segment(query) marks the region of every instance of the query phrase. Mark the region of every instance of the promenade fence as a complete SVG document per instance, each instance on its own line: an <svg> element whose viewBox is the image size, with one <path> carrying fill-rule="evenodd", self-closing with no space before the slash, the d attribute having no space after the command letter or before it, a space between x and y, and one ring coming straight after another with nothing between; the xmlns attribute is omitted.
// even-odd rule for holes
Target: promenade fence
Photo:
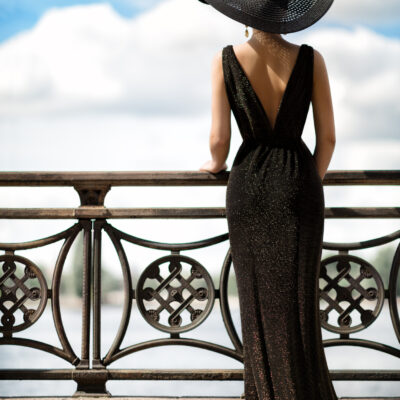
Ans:
<svg viewBox="0 0 400 400"><path fill-rule="evenodd" d="M153 347L169 345L191 346L219 353L239 361L243 361L243 347L232 320L228 299L228 277L232 264L229 249L221 266L219 282L216 288L207 268L194 258L180 252L204 248L229 240L228 233L187 243L162 243L134 236L113 226L114 219L206 219L225 218L225 207L106 208L103 200L111 188L121 186L225 186L230 172L224 171L218 174L187 171L140 171L132 172L0 172L0 186L36 187L57 186L73 187L79 195L80 205L73 208L0 208L0 219L66 219L71 220L71 227L48 237L22 243L0 243L0 319L0 345L26 346L50 353L69 362L71 369L0 369L0 380L73 380L78 384L74 396L109 395L105 383L110 380L243 380L243 369L200 369L196 370L156 369L112 369L113 362L132 353ZM370 240L352 243L323 242L323 248L335 253L321 261L320 288L320 316L322 328L334 332L338 336L324 341L324 346L358 346L375 350L400 358L400 345L395 347L372 340L354 338L352 335L365 329L377 320L384 303L388 303L393 330L400 344L399 292L400 244L396 247L390 269L389 284L386 288L378 269L365 259L352 255L352 251L385 245L400 238L400 230ZM101 354L101 271L102 239L105 234L109 237L119 258L124 292L123 311L118 331L111 346L105 354ZM79 355L72 348L63 323L60 301L60 284L66 258L75 240L83 232L82 273L82 322L81 347ZM400 185L400 170L382 170L348 171L329 171L323 182L324 186L367 185ZM228 347L182 335L198 326L206 319L217 302L232 347ZM400 218L400 207L327 207L324 214L327 219L373 218ZM134 302L151 329L157 329L168 334L168 338L132 343L122 348ZM47 343L18 336L19 332L29 329L40 317L49 302L51 306L54 324L60 343L59 347ZM156 259L142 271L134 288L132 281L132 271L126 253L128 243L165 251L166 255ZM51 282L47 281L34 259L28 259L18 253L24 250L44 247L57 242L61 243L59 255L54 267ZM400 370L363 369L359 370L330 370L332 380L375 380L398 381L400 386Z"/></svg>

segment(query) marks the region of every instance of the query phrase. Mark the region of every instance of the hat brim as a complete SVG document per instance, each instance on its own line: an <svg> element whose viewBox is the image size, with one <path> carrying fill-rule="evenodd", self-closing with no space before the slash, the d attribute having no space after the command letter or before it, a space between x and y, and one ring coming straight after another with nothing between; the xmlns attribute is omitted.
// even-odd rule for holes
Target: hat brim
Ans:
<svg viewBox="0 0 400 400"><path fill-rule="evenodd" d="M274 20L271 12L271 18L265 18L265 15L259 15L255 12L251 14L246 10L249 0L236 0L234 6L232 5L232 1L222 0L200 0L202 3L210 5L217 10L232 19L251 27L264 31L272 33L290 33L302 30L314 24L326 14L333 2L333 0L319 0L309 7L307 11L301 14L296 18L287 21L277 18Z"/></svg>

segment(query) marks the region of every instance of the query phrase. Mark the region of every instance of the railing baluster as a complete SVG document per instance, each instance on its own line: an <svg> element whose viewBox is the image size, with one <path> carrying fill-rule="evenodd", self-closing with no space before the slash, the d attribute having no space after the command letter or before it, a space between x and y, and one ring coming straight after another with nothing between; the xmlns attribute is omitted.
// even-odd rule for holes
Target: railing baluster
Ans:
<svg viewBox="0 0 400 400"><path fill-rule="evenodd" d="M102 237L102 230L104 222L101 220L97 220L94 222L93 243L93 314L93 368L104 368L101 361L101 259Z"/></svg>
<svg viewBox="0 0 400 400"><path fill-rule="evenodd" d="M10 294L17 291L5 283L15 263L25 264L26 279L39 280L29 297L34 301L50 298L53 311L54 324L62 346L58 348L47 343L31 340L14 334L32 325L39 317L45 306L25 310L25 325L13 323L11 315L6 323L0 322L0 345L17 345L38 349L67 360L72 366L68 369L32 369L0 370L0 380L75 380L78 389L73 396L111 396L106 387L107 380L243 380L243 369L114 369L109 367L117 360L139 351L159 346L176 345L200 348L242 361L242 345L233 323L228 302L228 283L231 260L229 250L223 264L218 288L214 288L207 269L196 260L179 252L207 247L229 240L229 233L188 243L163 243L137 237L113 227L107 220L120 219L213 219L226 217L224 207L107 208L103 204L110 188L117 186L225 186L229 178L228 170L217 174L195 171L138 171L134 172L74 172L70 173L0 172L0 186L71 186L79 193L81 205L71 208L0 208L0 219L71 219L80 221L67 230L47 238L23 243L0 243L0 249L6 253L0 256L0 303L7 301L24 303L21 298L11 299ZM350 306L366 317L360 323L352 322L349 308L344 309L340 315L349 314L347 319L342 318L336 327L329 318L330 309L321 310L325 312L322 327L338 334L337 338L324 340L324 346L357 346L375 350L400 358L400 348L371 340L356 338L351 334L362 330L375 321L386 299L388 303L394 332L400 342L400 319L397 305L400 251L399 244L390 270L389 287L386 291L381 283L380 271L366 260L352 255L353 251L384 245L400 238L400 230L381 237L354 243L324 243L323 248L338 253L322 260L325 280L342 295L336 298L327 297L328 290L320 298L339 309L344 299L350 299L348 292L355 288L366 301L375 301L375 309L364 309L355 300ZM124 289L124 301L119 329L108 351L102 359L101 349L102 249L102 233L103 229L110 239L119 258ZM60 308L60 290L63 267L71 247L80 231L83 235L82 264L73 267L82 267L82 305L81 359L76 355L65 332ZM328 171L323 182L324 186L369 185L387 185L400 186L400 170L372 170L368 171ZM235 348L228 347L209 341L180 336L198 325L208 316L215 299L220 302L223 322ZM39 267L33 262L14 253L44 246L65 239L54 268L52 286L48 289ZM400 218L400 207L392 207L325 207L325 219ZM151 326L170 333L170 337L131 343L122 346L129 324L133 301ZM139 273L137 287L133 288L132 273L124 247L133 245L160 250L170 251L172 255L156 259ZM400 381L400 369L358 370L329 370L333 380L347 380ZM365 288L360 282L371 278L376 283ZM170 313L169 318L161 317L161 308ZM162 303L160 308L147 303ZM349 274L356 267L356 275ZM18 273L11 280L18 281ZM349 282L344 286L340 283L344 280Z"/></svg>
<svg viewBox="0 0 400 400"><path fill-rule="evenodd" d="M82 287L82 332L81 355L81 361L77 368L90 368L89 361L90 335L90 316L91 294L91 264L92 254L91 221L87 220L83 220L81 223L83 227L83 264Z"/></svg>

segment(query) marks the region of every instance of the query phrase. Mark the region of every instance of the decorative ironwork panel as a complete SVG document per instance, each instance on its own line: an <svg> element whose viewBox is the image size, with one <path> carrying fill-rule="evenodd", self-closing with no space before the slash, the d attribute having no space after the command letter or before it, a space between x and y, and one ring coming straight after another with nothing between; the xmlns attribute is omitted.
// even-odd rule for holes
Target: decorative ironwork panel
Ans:
<svg viewBox="0 0 400 400"><path fill-rule="evenodd" d="M216 289L208 271L195 259L181 255L181 252L206 248L229 240L229 233L185 243L164 243L134 236L119 230L108 223L109 219L130 218L186 218L225 218L225 209L221 207L106 208L103 199L113 186L149 186L226 185L228 174L217 175L194 172L174 172L141 171L126 173L0 173L0 185L11 186L71 186L78 192L81 202L80 207L68 208L0 209L0 219L74 219L78 222L64 231L42 239L18 243L0 243L0 250L6 253L0 256L0 335L0 345L15 345L44 351L65 360L76 368L42 370L36 369L0 370L0 379L73 379L77 384L76 396L110 396L105 384L108 380L133 379L169 379L242 380L244 370L210 369L203 370L125 369L107 368L116 361L140 351L160 346L177 345L206 350L243 362L243 346L233 321L228 299L228 284L232 263L230 248L226 253ZM393 257L386 291L378 271L364 259L349 254L349 252L380 246L400 239L400 230L381 237L354 243L323 243L323 249L336 251L335 255L321 261L319 299L320 318L322 327L338 335L323 341L324 347L341 346L357 346L378 351L400 359L400 346L351 336L372 324L380 314L386 297L393 330L400 344L400 320L398 307L400 264L400 243ZM103 231L108 235L119 260L123 292L123 302L119 328L106 354L102 354L102 273ZM84 237L80 262L82 267L81 353L79 358L71 345L63 322L61 302L61 280L65 277L64 266L73 244L81 232ZM400 185L400 171L337 171L328 173L323 185ZM179 334L197 328L210 314L216 299L218 299L223 323L233 347ZM41 271L31 260L14 254L19 251L43 247L62 240L49 288ZM325 218L400 218L400 207L325 207ZM48 299L51 304L51 312L60 347L14 334L34 324L40 318ZM132 272L125 249L128 244L170 252L165 256L157 259L144 269L134 291ZM171 335L139 342L131 341L132 336L127 337L134 299L141 314L152 327ZM335 380L399 380L400 372L396 370L338 370L333 372Z"/></svg>
<svg viewBox="0 0 400 400"><path fill-rule="evenodd" d="M335 255L322 260L321 264L320 281L325 282L325 285L320 292L320 299L327 303L327 307L320 310L321 325L326 329L338 333L348 333L360 331L373 323L378 316L382 308L385 295L383 282L379 274L373 266L363 259L352 255ZM329 314L335 312L338 314L336 324L330 322ZM355 317L359 318L359 324L352 321Z"/></svg>
<svg viewBox="0 0 400 400"><path fill-rule="evenodd" d="M47 296L47 284L44 276L40 269L31 261L24 257L10 254L0 256L0 262L2 273L0 280L0 310L2 313L1 319L0 332L6 333L22 331L30 326L38 320L46 306ZM17 321L18 317L16 313L21 310L23 322L19 323Z"/></svg>
<svg viewBox="0 0 400 400"><path fill-rule="evenodd" d="M164 332L184 332L192 329L199 325L209 315L214 303L214 286L211 277L206 269L197 261L192 258L181 255L170 255L160 258L151 263L142 273L137 284L136 294L138 307L142 315L150 325ZM163 278L162 265L168 263L168 275ZM185 324L183 317L184 311L188 312L190 322ZM189 275L185 278L185 272L190 268ZM165 314L165 322L160 322ZM148 280L152 283L147 285ZM149 308L145 307L148 302Z"/></svg>
<svg viewBox="0 0 400 400"><path fill-rule="evenodd" d="M60 288L62 272L66 258L73 242L81 230L90 233L91 225L90 221L80 221L64 231L48 237L27 242L15 243L0 243L0 250L6 251L4 255L0 255L0 333L4 334L0 339L0 345L17 345L41 350L62 358L75 366L82 361L76 355L70 344L64 328L61 314L60 301ZM55 243L64 239L54 267L51 287L48 288L46 280L40 268L33 262L27 258L15 254L15 251L39 248ZM17 337L13 334L28 328L39 319L47 304L50 299L54 326L60 342L61 348L45 342L24 337ZM82 339L83 354L87 353L88 342ZM83 326L88 326L88 317L83 311ZM89 295L88 290L82 294L84 304ZM87 257L84 270L89 268L89 257ZM88 240L91 236L86 234Z"/></svg>

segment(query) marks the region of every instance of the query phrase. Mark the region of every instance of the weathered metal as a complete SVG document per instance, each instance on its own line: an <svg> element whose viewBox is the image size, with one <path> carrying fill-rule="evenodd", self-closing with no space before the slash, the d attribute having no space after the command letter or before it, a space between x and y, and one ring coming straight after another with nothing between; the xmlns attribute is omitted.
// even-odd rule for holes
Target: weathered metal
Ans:
<svg viewBox="0 0 400 400"><path fill-rule="evenodd" d="M165 219L169 218L178 219L206 219L225 218L225 207L206 207L202 208L196 207L169 208L165 207L143 208L113 208L81 206L76 208L59 208L55 209L41 208L26 208L22 209L14 208L0 208L0 219L136 219L141 218L150 219ZM331 219L348 218L400 218L400 207L325 207L325 218Z"/></svg>
<svg viewBox="0 0 400 400"><path fill-rule="evenodd" d="M229 171L222 171L217 174L208 173L200 171L142 171L120 172L53 172L39 171L37 172L0 172L0 186L68 186L72 187L76 186L92 188L96 187L115 186L225 186L229 178ZM400 170L330 170L325 174L323 185L398 185L400 178Z"/></svg>
<svg viewBox="0 0 400 400"><path fill-rule="evenodd" d="M122 218L156 218L171 219L225 218L225 209L221 207L171 208L106 208L103 203L107 192L114 186L205 186L226 185L230 173L210 174L202 172L168 171L141 171L137 172L38 172L0 172L0 186L71 186L78 192L82 204L74 208L0 209L0 219L69 219L78 220L70 228L46 238L22 243L0 243L0 287L0 344L16 345L34 348L57 356L71 363L71 369L34 369L0 370L0 380L35 379L74 380L77 384L76 396L110 396L105 384L111 380L243 380L243 369L154 370L140 369L114 369L110 367L116 360L145 349L169 345L178 345L201 348L243 362L243 347L233 322L228 301L228 280L233 260L228 249L221 266L218 287L215 287L206 267L197 260L180 252L206 248L229 240L227 233L194 242L180 243L165 243L137 237L114 227L109 221ZM322 327L335 333L339 337L323 341L325 346L358 346L375 350L400 358L400 348L376 341L351 337L353 333L360 332L375 322L379 317L384 301L388 302L393 330L400 344L400 322L396 291L400 266L400 243L395 252L390 269L389 287L385 288L378 270L369 261L351 254L351 251L380 246L398 240L400 236L399 230L375 239L353 243L323 243L323 248L336 252L321 261L320 313ZM110 347L102 355L101 338L101 272L102 238L104 234L111 240L120 263L124 297L118 330ZM66 258L79 233L83 235L82 268L82 326L80 355L75 354L64 328L60 306L60 285ZM400 171L329 171L324 180L324 185L400 185ZM182 337L183 333L197 328L209 315L217 303L220 308L221 316L232 347L223 346L213 341ZM16 336L18 332L28 329L39 319L48 302L51 303L54 324L61 346ZM400 207L333 207L324 209L326 218L400 218ZM58 257L54 267L51 285L47 284L36 262L16 253L22 250L40 248L62 241ZM134 302L151 329L157 329L170 335L137 343L128 341L123 348ZM166 251L167 255L153 260L147 267L143 266L135 288L132 282L132 270L126 254L127 247L133 245ZM336 370L330 371L333 380L377 380L400 381L400 370ZM15 313L22 313L24 323L16 323ZM351 317L356 313L360 314L358 322Z"/></svg>

